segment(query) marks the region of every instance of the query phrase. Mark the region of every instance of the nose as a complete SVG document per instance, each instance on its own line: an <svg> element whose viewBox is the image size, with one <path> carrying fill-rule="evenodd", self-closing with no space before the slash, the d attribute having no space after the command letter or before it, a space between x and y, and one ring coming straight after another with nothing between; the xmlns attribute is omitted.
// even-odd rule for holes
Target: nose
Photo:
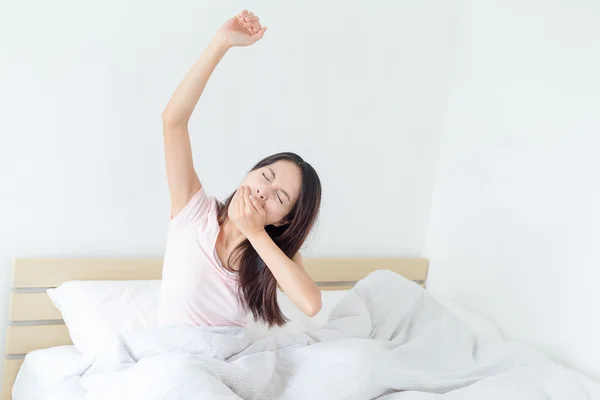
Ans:
<svg viewBox="0 0 600 400"><path fill-rule="evenodd" d="M268 197L268 191L263 188L264 189L258 188L256 188L256 194L257 198L263 201L265 201Z"/></svg>

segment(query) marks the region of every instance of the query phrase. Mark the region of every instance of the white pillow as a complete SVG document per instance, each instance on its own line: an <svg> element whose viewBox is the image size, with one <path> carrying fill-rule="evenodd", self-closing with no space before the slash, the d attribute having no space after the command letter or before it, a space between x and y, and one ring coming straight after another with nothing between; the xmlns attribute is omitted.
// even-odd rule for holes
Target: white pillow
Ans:
<svg viewBox="0 0 600 400"><path fill-rule="evenodd" d="M157 325L158 304L161 280L130 280L128 281L68 281L54 289L48 289L47 293L56 307L61 312L74 344L85 359L90 362L102 351L114 345L119 335L140 331ZM246 329L252 341L257 340L268 335L281 334L289 334L305 330L312 330L324 325L332 309L348 291L323 291L323 309L313 318L307 316L299 310L282 291L278 290L278 301L283 313L291 320L285 326L269 329L265 324L254 321L252 314L248 315Z"/></svg>
<svg viewBox="0 0 600 400"><path fill-rule="evenodd" d="M139 281L129 281L72 281L64 283L57 288L47 290L52 301L62 314L74 344L85 359L90 362L102 351L113 346L119 335L139 331L157 325L158 304L161 280ZM247 331L253 341L269 335L289 334L305 330L314 330L325 324L333 308L346 294L347 290L331 291L322 291L322 310L314 317L309 317L299 311L284 293L278 290L278 301L282 311L290 320L285 326L269 329L264 324L254 321L250 314L247 318ZM502 336L496 326L482 317L470 312L439 295L430 293L434 298L469 325L478 336L502 340Z"/></svg>
<svg viewBox="0 0 600 400"><path fill-rule="evenodd" d="M91 362L100 352L114 344L121 333L138 331L157 325L157 315L160 286L160 279L150 281L72 281L66 282L54 289L48 289L47 293L56 307L61 312L74 344L86 360Z"/></svg>

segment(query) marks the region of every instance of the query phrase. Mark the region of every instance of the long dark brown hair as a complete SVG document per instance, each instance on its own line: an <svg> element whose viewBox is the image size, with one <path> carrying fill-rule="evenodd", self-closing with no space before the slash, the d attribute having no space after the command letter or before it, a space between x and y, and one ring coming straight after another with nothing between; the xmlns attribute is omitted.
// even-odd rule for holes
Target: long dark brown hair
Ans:
<svg viewBox="0 0 600 400"><path fill-rule="evenodd" d="M268 166L278 161L286 161L293 162L301 171L302 182L299 196L291 211L284 219L284 224L280 226L269 225L264 228L275 244L291 259L300 249L313 227L318 215L321 201L321 185L319 177L312 166L295 153L284 152L272 155L263 159L254 166L251 171ZM245 240L233 250L227 261L229 269L234 264L238 266L239 292L240 301L253 315L256 320L267 323L270 327L275 325L280 326L284 325L288 320L282 312L277 302L277 281L269 269L248 240ZM221 226L228 219L228 209L235 192L219 205L218 221Z"/></svg>

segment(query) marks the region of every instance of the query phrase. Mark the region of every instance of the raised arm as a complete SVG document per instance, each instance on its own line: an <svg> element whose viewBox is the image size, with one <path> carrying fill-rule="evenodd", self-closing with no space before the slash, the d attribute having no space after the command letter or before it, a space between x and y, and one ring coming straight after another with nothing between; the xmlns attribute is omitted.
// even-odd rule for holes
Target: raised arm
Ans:
<svg viewBox="0 0 600 400"><path fill-rule="evenodd" d="M165 156L166 162L167 178L171 202L171 217L175 217L184 207L195 193L202 187L194 168L188 125L189 120L204 89L212 73L219 62L231 47L251 45L263 37L266 28L261 28L258 17L245 10L223 24L202 54L178 86L162 114Z"/></svg>

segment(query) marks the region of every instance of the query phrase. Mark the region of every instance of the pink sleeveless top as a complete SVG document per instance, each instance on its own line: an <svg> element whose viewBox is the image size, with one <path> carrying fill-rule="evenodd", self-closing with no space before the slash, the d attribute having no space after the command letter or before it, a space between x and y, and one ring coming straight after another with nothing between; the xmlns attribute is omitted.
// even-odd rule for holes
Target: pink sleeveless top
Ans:
<svg viewBox="0 0 600 400"><path fill-rule="evenodd" d="M217 219L218 209L215 198L206 196L203 186L176 216L170 220L163 267L158 320L161 326L244 326L247 312L238 299L237 293L238 287L237 274L225 269L220 262L216 252L215 245L220 228Z"/></svg>

